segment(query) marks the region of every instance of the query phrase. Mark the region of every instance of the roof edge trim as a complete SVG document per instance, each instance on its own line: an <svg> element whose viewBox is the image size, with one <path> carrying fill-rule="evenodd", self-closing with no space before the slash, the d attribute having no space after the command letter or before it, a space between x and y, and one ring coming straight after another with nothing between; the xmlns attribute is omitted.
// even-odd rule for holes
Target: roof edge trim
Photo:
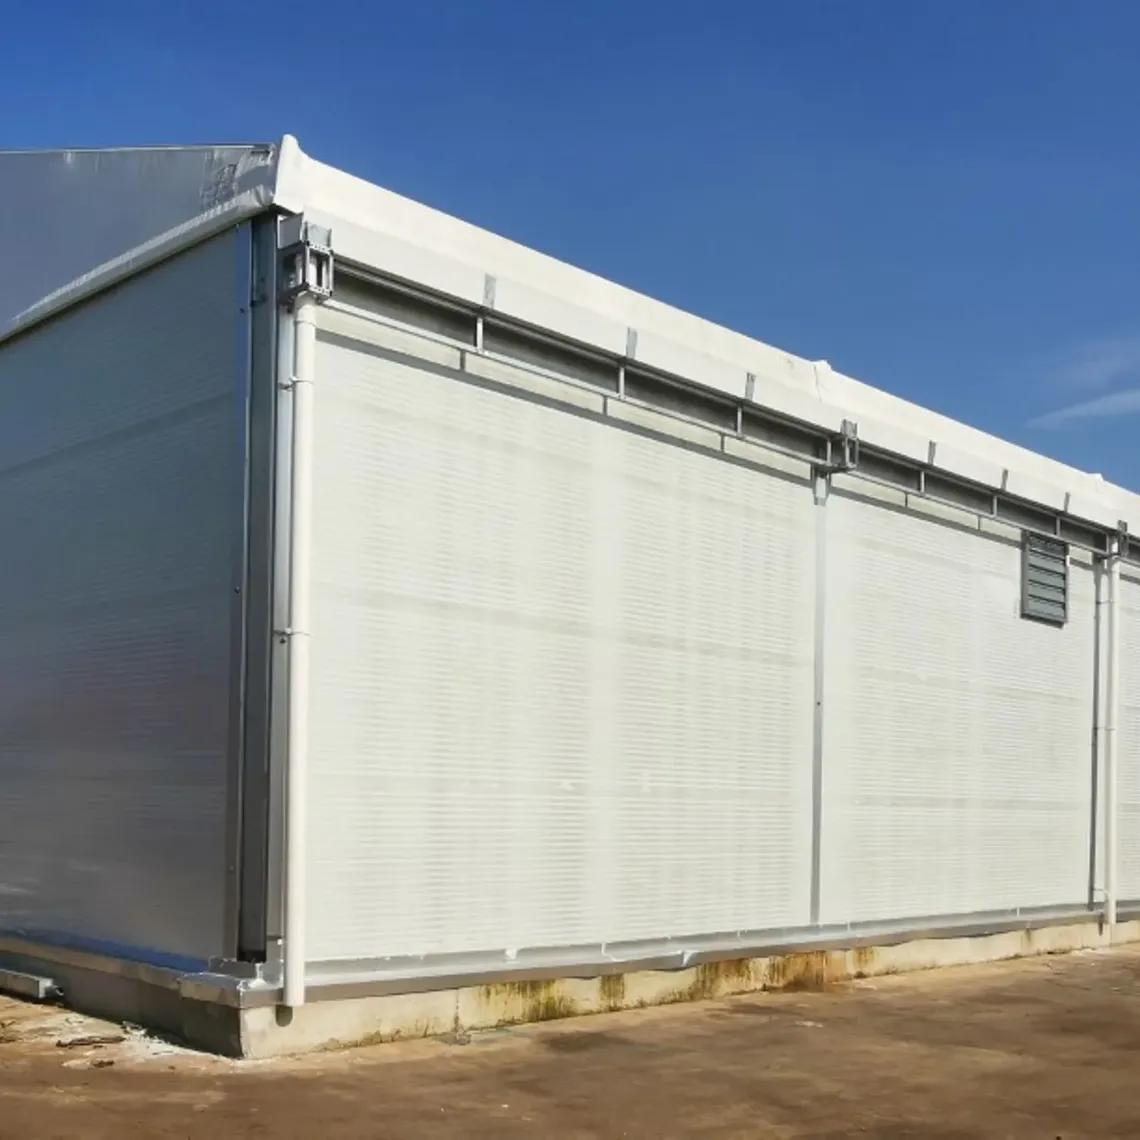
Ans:
<svg viewBox="0 0 1140 1140"><path fill-rule="evenodd" d="M226 155L220 161L230 160L231 165L206 173L215 175L198 186L176 170L181 180L174 188L174 194L190 192L200 199L191 213L167 228L147 235L144 223L136 229L136 244L119 247L109 259L104 260L34 300L28 307L0 314L0 344L90 297L222 231L272 207L276 196L281 148L296 147L295 141L288 138L277 144L259 144L249 147L245 155ZM168 153L175 155L191 153L207 155L217 153L218 148L189 148L177 147L143 151L138 148L85 152L98 158L101 154ZM46 156L59 155L66 162L67 156L81 152L39 152Z"/></svg>
<svg viewBox="0 0 1140 1140"><path fill-rule="evenodd" d="M803 415L849 418L871 442L968 479L1017 484L1017 496L1051 508L1074 498L1140 532L1140 495L1073 466L841 373L825 362L806 359L682 310L387 190L307 156L293 137L285 136L279 156L277 206L331 228L334 253L367 270L470 303L483 306L485 281L494 279L496 287L490 309L590 347L636 359L652 355L652 364L706 388L734 392L750 376L764 384L763 404L778 410L791 400ZM629 330L636 330L635 349L623 350Z"/></svg>
<svg viewBox="0 0 1140 1140"><path fill-rule="evenodd" d="M227 228L263 211L273 203L272 194L262 188L248 192L184 224L174 228L81 276L24 311L0 333L1 344L58 313L201 242Z"/></svg>

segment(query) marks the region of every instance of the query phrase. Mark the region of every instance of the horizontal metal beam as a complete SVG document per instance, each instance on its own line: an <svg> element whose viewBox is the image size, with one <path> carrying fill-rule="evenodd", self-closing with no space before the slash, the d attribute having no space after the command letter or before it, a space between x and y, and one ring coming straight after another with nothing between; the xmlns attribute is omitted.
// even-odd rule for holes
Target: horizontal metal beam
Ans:
<svg viewBox="0 0 1140 1140"><path fill-rule="evenodd" d="M805 952L837 951L931 939L977 937L1098 921L1100 912L1081 905L873 923L857 923L673 940L667 942L581 947L523 952L510 959L500 955L460 955L348 962L310 963L307 973L307 1001L325 1001L438 991L493 984L597 977L651 971L675 971L715 962L772 957ZM238 994L207 996L207 991L197 986L195 996L248 1008L276 1004L280 989L269 979Z"/></svg>
<svg viewBox="0 0 1140 1140"><path fill-rule="evenodd" d="M842 457L841 469L854 476L905 490L913 494L1034 533L1057 537L1069 544L1103 554L1119 528L1012 495L1005 489L1006 471L1000 484L976 483L932 464L938 450L932 446L926 463L858 439L858 421L847 421L838 435L816 424L779 413L748 398L738 399L685 378L650 367L628 357L619 357L510 320L481 310L348 264L338 280L348 279L353 301L344 309L434 341L465 349L477 344L478 351L498 360L566 382L606 391L611 398L629 400L668 415L722 431L730 424L729 434L811 462L824 471L835 468L838 456ZM409 324L409 306L392 303L392 318L384 316L384 294L413 299L424 308L423 325ZM453 322L461 314L465 325L459 338L439 332L444 314ZM508 335L493 353L484 349L494 327ZM361 287L376 289L375 307L363 309ZM547 371L536 364L545 348L556 363ZM569 373L575 356L581 359L580 375ZM427 314L438 305L440 320L430 321ZM508 345L514 340L521 354L514 357ZM605 377L599 377L599 365L604 365Z"/></svg>
<svg viewBox="0 0 1140 1140"><path fill-rule="evenodd" d="M309 964L307 998L314 1001L428 992L497 983L597 977L645 971L676 971L708 963L818 951L837 951L931 939L975 937L1100 921L1100 913L1085 904L909 919L886 922L841 924L686 938L654 943L629 943L532 951L508 959L503 955L456 955ZM19 962L19 972L35 975L37 964L57 963L61 967L98 972L179 993L185 999L245 1009L279 1005L282 990L272 967L218 961L202 972L181 973L136 962L4 936L0 940L0 962ZM1120 902L1117 915L1121 921L1140 918L1140 899Z"/></svg>

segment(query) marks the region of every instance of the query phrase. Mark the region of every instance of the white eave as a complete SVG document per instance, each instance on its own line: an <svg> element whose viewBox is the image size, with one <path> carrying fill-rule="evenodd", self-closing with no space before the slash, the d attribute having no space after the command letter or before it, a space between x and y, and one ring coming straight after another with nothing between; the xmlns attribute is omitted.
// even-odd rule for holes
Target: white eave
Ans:
<svg viewBox="0 0 1140 1140"><path fill-rule="evenodd" d="M55 152L55 179L77 161L103 165L89 180L95 199L78 212L77 233L98 224L101 197L149 192L139 155L167 156L151 164L153 204L135 220L120 222L121 233L69 246L66 233L53 245L71 250L72 275L60 280L62 262L53 267L57 280L15 309L10 298L0 293L0 339L235 222L274 206L331 229L335 257L478 307L486 306L488 279L493 279L494 312L743 400L750 389L754 404L827 431L836 431L845 419L856 423L861 441L953 475L1112 529L1121 523L1140 531L1140 496L1073 468L866 385L822 363L805 360L662 303L415 202L307 157L290 135L277 145L147 152ZM4 163L13 157L0 154L0 233L21 224L11 207ZM115 164L115 155L133 155L135 160Z"/></svg>

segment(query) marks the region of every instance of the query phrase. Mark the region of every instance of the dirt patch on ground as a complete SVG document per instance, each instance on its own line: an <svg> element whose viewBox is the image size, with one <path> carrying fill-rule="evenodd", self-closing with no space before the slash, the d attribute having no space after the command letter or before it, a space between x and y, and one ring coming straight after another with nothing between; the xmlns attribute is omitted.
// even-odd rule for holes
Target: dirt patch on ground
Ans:
<svg viewBox="0 0 1140 1140"><path fill-rule="evenodd" d="M863 981L834 992L758 995L592 1017L473 1035L466 1044L433 1041L393 1044L284 1062L234 1063L191 1054L136 1033L53 1010L0 1000L0 1139L63 1137L102 1139L271 1137L275 1140L575 1138L834 1138L856 1136L942 1140L988 1137L1058 1138L1140 1137L1140 949L1124 949Z"/></svg>

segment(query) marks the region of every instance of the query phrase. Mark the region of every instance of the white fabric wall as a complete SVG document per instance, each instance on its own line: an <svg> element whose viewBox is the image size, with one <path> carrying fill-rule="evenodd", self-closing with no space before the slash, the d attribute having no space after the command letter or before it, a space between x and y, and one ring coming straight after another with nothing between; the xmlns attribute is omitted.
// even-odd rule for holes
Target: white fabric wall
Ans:
<svg viewBox="0 0 1140 1140"><path fill-rule="evenodd" d="M517 390L510 395L461 372L461 350L329 310L319 351L309 901L311 959L327 961L426 955L479 955L797 927L810 924L817 521L822 514L825 618L820 922L872 923L1085 903L1089 881L1095 631L1094 573L1086 555L1072 554L1069 622L1059 629L1020 617L1021 546L1018 532L843 477L822 512L805 483L533 399L542 385L507 366L473 358L468 365ZM600 394L566 396L599 411ZM547 395L574 392L546 381Z"/></svg>
<svg viewBox="0 0 1140 1140"><path fill-rule="evenodd" d="M809 918L814 520L808 486L382 356L348 343L321 343L317 394L313 732L310 787L309 938L312 959L515 950L799 925Z"/></svg>
<svg viewBox="0 0 1140 1140"><path fill-rule="evenodd" d="M967 522L929 517L840 491L828 503L822 908L823 922L860 922L1085 902L1087 895L1091 805L1095 593L1092 568L1074 563L1070 569L1070 622L1060 629L1020 617L1021 548L1017 539L981 533Z"/></svg>
<svg viewBox="0 0 1140 1140"><path fill-rule="evenodd" d="M1121 578L1122 594L1120 668L1118 767L1118 821L1119 897L1129 900L1140 900L1140 583L1133 568L1126 567Z"/></svg>

